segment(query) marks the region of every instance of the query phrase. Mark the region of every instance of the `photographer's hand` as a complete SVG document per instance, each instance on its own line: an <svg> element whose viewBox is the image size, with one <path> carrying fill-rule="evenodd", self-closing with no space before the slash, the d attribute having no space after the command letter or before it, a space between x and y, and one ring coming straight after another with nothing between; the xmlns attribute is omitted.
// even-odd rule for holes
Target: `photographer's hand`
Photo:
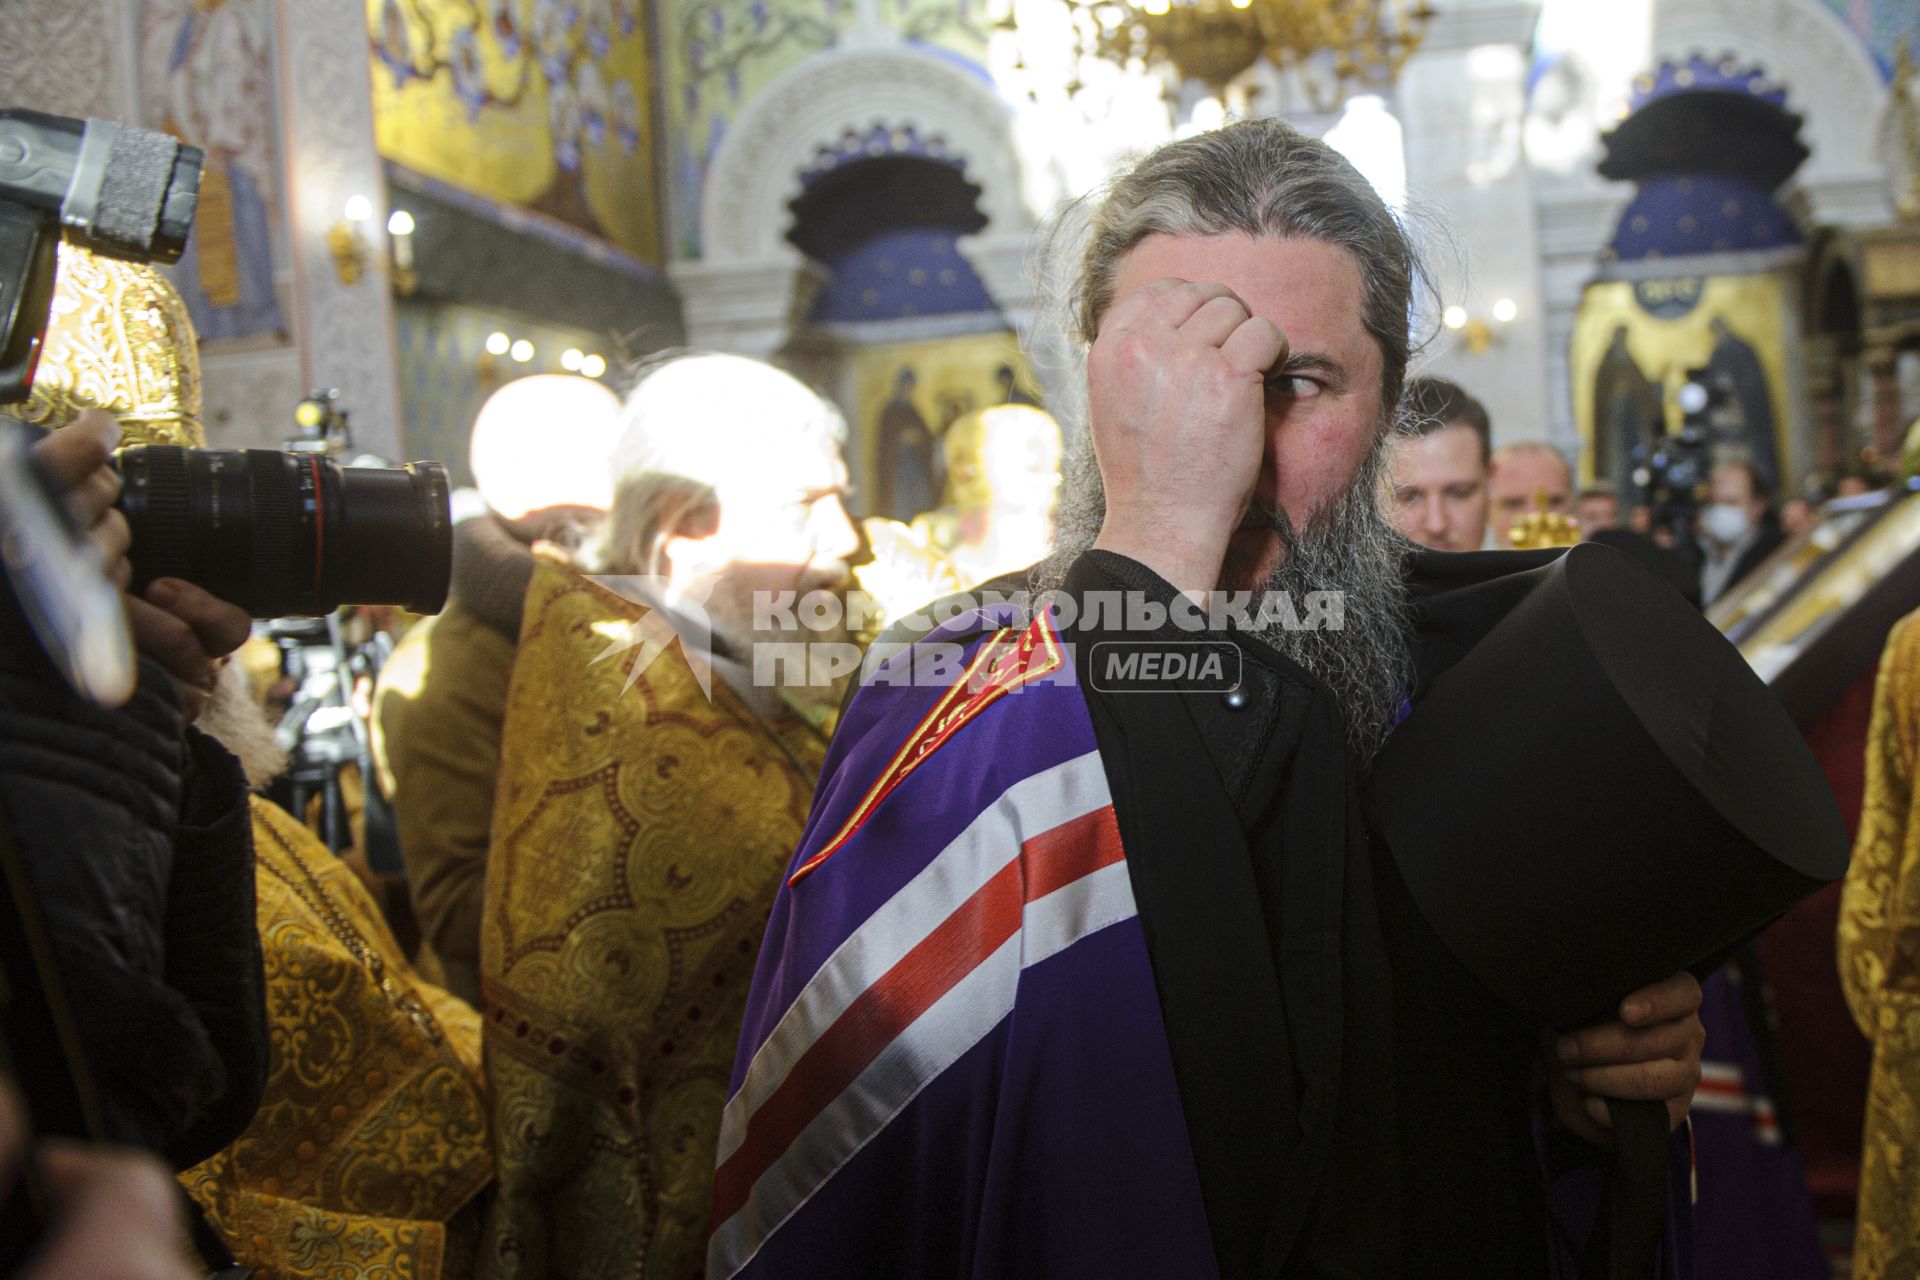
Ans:
<svg viewBox="0 0 1920 1280"><path fill-rule="evenodd" d="M129 594L126 599L129 621L137 650L159 663L181 686L187 720L196 720L212 694L219 662L246 641L252 624L246 612L181 579L158 579L147 588L144 600ZM124 516L114 507L121 490L120 475L108 464L120 430L114 417L101 410L87 410L68 426L53 432L35 445L35 455L67 502L77 522L103 555L109 577L125 591L131 581L130 532Z"/></svg>
<svg viewBox="0 0 1920 1280"><path fill-rule="evenodd" d="M66 502L77 524L100 552L107 576L124 591L131 580L129 525L115 505L121 490L120 476L110 465L111 452L119 440L119 425L112 415L98 409L84 411L71 425L48 434L34 446L34 455Z"/></svg>
<svg viewBox="0 0 1920 1280"><path fill-rule="evenodd" d="M52 1217L37 1255L19 1280L191 1280L179 1246L185 1231L175 1184L160 1161L148 1153L49 1141L38 1146L41 1170L52 1199ZM24 1128L22 1103L12 1089L0 1084L0 1181L11 1182Z"/></svg>
<svg viewBox="0 0 1920 1280"><path fill-rule="evenodd" d="M245 610L221 600L193 584L180 579L162 578L149 585L145 599L127 596L128 615L137 649L160 664L181 686L187 721L196 720L212 697L220 663L243 644L250 634L251 620Z"/></svg>

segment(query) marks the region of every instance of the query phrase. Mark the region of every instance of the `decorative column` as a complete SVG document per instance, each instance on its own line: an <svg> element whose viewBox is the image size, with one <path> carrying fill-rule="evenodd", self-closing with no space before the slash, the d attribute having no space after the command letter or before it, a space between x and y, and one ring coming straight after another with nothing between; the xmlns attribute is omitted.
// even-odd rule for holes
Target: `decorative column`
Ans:
<svg viewBox="0 0 1920 1280"><path fill-rule="evenodd" d="M1844 424L1844 397L1842 383L1842 363L1831 339L1824 339L1810 345L1808 352L1808 377L1817 465L1820 475L1830 481L1840 468L1843 454Z"/></svg>
<svg viewBox="0 0 1920 1280"><path fill-rule="evenodd" d="M1901 420L1896 348L1889 343L1875 343L1866 348L1863 358L1871 379L1874 442L1880 464L1886 467L1897 467L1900 459L1904 424Z"/></svg>
<svg viewBox="0 0 1920 1280"><path fill-rule="evenodd" d="M5 87L4 104L73 117L94 117L137 124L137 105L133 86L136 60L130 6L123 0L5 0L0 5L0 25L6 34L0 41L0 85Z"/></svg>
<svg viewBox="0 0 1920 1280"><path fill-rule="evenodd" d="M1514 321L1495 325L1495 342L1476 355L1459 335L1443 331L1422 371L1454 379L1486 405L1493 424L1495 444L1544 438L1572 453L1579 442L1552 432L1548 392L1548 330L1542 284L1541 243L1532 179L1521 144L1529 43L1538 6L1496 2L1445 6L1399 79L1395 111L1403 125L1409 200L1421 206L1444 209L1466 257L1467 281L1441 278L1442 302L1464 306L1475 320L1491 321L1493 304L1504 297L1515 302Z"/></svg>
<svg viewBox="0 0 1920 1280"><path fill-rule="evenodd" d="M304 379L310 388L337 387L351 412L356 450L403 458L392 306L388 278L387 196L383 168L375 147L368 32L364 0L278 0L283 149L295 275L293 310L300 341ZM343 224L349 200L357 196L366 199L368 216L347 228L365 264L356 281L346 279L329 244L330 233Z"/></svg>

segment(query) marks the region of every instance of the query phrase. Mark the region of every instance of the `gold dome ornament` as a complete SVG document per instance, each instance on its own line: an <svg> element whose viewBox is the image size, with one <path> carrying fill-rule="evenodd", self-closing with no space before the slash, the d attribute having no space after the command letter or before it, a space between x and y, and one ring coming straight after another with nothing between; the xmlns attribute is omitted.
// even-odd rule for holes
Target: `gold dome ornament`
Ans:
<svg viewBox="0 0 1920 1280"><path fill-rule="evenodd" d="M942 436L941 444L948 477L948 506L957 511L989 510L1007 506L1051 510L1061 482L1062 447L1060 430L1052 417L1035 406L1007 403L970 412L953 423Z"/></svg>
<svg viewBox="0 0 1920 1280"><path fill-rule="evenodd" d="M58 275L43 350L28 399L11 411L26 422L51 429L68 425L86 408L102 408L120 420L122 445L172 445L203 448L202 396L196 334L183 298L157 267L106 258L64 241L58 249Z"/></svg>
<svg viewBox="0 0 1920 1280"><path fill-rule="evenodd" d="M1517 550L1531 550L1574 546L1582 540L1577 522L1565 514L1551 511L1545 490L1535 490L1534 509L1511 527L1510 536L1512 547Z"/></svg>

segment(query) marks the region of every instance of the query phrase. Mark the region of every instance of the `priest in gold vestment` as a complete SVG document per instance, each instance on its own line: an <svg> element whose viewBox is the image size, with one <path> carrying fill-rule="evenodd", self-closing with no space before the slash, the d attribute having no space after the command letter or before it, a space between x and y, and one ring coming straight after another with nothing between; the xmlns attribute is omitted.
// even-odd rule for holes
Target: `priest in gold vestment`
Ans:
<svg viewBox="0 0 1920 1280"><path fill-rule="evenodd" d="M365 887L313 832L276 806L256 798L253 813L258 909L265 958L272 1050L264 1102L240 1140L181 1176L211 1226L258 1280L338 1280L377 1275L396 1280L440 1280L470 1275L479 1226L477 1197L493 1175L480 1066L480 1017L463 1001L415 976Z"/></svg>
<svg viewBox="0 0 1920 1280"><path fill-rule="evenodd" d="M238 1140L180 1176L202 1216L239 1262L259 1280L455 1280L472 1275L484 1190L493 1178L478 1015L460 999L418 977L359 876L310 829L257 795L251 802L257 915L265 969L270 1043L267 1082L260 1107ZM286 755L238 664L224 669L200 726L239 757L253 787L262 788L286 767Z"/></svg>
<svg viewBox="0 0 1920 1280"><path fill-rule="evenodd" d="M1844 889L1838 930L1839 974L1853 1016L1872 1044L1853 1272L1857 1280L1913 1280L1920 1275L1920 788L1916 788L1916 756L1920 754L1920 612L1896 623L1880 662L1867 748L1865 794L1859 830Z"/></svg>
<svg viewBox="0 0 1920 1280"><path fill-rule="evenodd" d="M647 373L627 403L614 456L615 496L606 521L576 564L547 547L537 555L509 690L481 929L481 976L499 1182L482 1249L481 1275L690 1278L702 1274L719 1117L764 922L782 871L801 834L827 741L819 709L834 702L832 690L797 686L800 671L754 662L756 641L772 638L753 610L754 594L839 588L858 540L843 506L842 424L836 410L785 374L738 356L677 357Z"/></svg>
<svg viewBox="0 0 1920 1280"><path fill-rule="evenodd" d="M1008 404L977 410L957 419L940 440L947 476L947 503L941 510L919 514L912 523L931 547L948 559L967 588L1026 568L1044 558L1053 542L1053 512L1062 480L1063 448L1059 425L1044 411L1033 405Z"/></svg>

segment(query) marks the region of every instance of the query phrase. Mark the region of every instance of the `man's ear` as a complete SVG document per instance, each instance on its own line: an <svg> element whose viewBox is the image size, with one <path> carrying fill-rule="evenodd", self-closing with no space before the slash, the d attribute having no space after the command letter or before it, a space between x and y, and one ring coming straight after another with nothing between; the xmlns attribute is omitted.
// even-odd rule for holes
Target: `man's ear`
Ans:
<svg viewBox="0 0 1920 1280"><path fill-rule="evenodd" d="M682 550L684 544L701 542L717 533L720 519L719 501L711 488L700 486L672 494L662 503L655 535L657 557L653 562L659 567L652 572L671 573L667 566L678 563L684 566L700 562L705 554L698 549Z"/></svg>
<svg viewBox="0 0 1920 1280"><path fill-rule="evenodd" d="M710 488L703 488L698 491L676 496L663 505L659 530L662 538L699 540L712 536L718 529L720 518L719 500Z"/></svg>

